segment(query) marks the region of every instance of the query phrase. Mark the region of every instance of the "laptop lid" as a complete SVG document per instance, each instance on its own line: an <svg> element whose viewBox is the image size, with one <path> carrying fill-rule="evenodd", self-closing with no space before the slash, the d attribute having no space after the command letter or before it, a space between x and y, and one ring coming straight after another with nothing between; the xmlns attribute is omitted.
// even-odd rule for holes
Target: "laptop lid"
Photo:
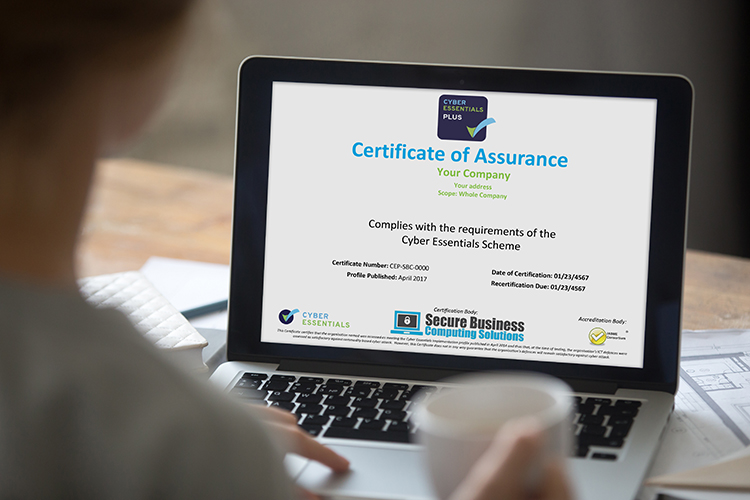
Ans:
<svg viewBox="0 0 750 500"><path fill-rule="evenodd" d="M292 59L255 57L245 60L239 70L234 211L228 341L228 359L282 363L288 369L435 378L459 371L505 369L536 370L562 377L577 386L612 392L619 387L676 391L681 307L693 88L685 78L674 76Z"/></svg>

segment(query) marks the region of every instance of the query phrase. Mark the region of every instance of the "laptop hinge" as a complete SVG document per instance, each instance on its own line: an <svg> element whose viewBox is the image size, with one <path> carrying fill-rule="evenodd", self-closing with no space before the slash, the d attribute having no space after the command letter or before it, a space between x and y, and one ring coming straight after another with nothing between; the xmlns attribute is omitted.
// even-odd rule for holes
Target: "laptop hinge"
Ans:
<svg viewBox="0 0 750 500"><path fill-rule="evenodd" d="M369 377L396 379L405 379L435 381L462 373L454 370L394 366L390 366L328 362L304 360L282 360L279 365L278 370L283 371L315 373Z"/></svg>
<svg viewBox="0 0 750 500"><path fill-rule="evenodd" d="M278 371L315 373L396 379L405 379L435 381L460 374L466 372L455 370L393 366L358 364L304 360L281 360ZM615 394L618 388L618 383L609 381L597 381L573 379L564 379L576 393Z"/></svg>

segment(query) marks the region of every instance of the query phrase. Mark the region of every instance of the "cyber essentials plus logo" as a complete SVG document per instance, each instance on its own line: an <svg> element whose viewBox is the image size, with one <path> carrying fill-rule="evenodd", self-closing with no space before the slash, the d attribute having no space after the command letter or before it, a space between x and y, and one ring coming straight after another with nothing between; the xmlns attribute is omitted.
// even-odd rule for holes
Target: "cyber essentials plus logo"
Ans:
<svg viewBox="0 0 750 500"><path fill-rule="evenodd" d="M486 140L487 126L495 122L494 118L487 118L488 110L487 106L488 102L486 97L478 96L444 95L439 97L438 108L438 137L443 140L455 140L479 142Z"/></svg>

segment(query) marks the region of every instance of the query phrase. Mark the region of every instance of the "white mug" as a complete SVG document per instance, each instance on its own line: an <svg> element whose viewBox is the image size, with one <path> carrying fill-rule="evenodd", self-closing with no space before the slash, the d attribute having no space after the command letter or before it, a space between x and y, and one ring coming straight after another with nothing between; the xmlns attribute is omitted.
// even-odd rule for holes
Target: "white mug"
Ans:
<svg viewBox="0 0 750 500"><path fill-rule="evenodd" d="M465 375L445 381L457 384L433 395L417 407L413 416L418 427L417 434L419 442L423 445L426 464L436 492L440 499L447 499L466 476L476 461L487 449L497 433L507 422L526 417L533 417L545 432L544 443L539 459L526 479L530 487L534 486L543 465L548 461L566 456L572 447L571 422L572 399L570 387L559 379L544 374L515 372Z"/></svg>

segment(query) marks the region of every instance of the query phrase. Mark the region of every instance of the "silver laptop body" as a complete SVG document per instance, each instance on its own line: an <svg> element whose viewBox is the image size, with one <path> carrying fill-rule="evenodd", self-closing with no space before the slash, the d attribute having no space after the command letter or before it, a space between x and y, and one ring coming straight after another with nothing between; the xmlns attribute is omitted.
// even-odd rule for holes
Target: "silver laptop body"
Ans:
<svg viewBox="0 0 750 500"><path fill-rule="evenodd" d="M256 404L280 406L298 414L300 425L353 462L350 474L334 475L323 466L292 455L286 459L290 473L300 485L333 498L434 499L409 419L414 405L445 387L443 377L474 370L537 370L565 379L577 392L576 453L567 463L579 499L634 499L650 465L673 406L677 377L693 87L683 77L669 76L355 62L255 57L244 60L239 73L233 238L227 362L211 378L220 388ZM351 412L339 407L348 398Z"/></svg>

